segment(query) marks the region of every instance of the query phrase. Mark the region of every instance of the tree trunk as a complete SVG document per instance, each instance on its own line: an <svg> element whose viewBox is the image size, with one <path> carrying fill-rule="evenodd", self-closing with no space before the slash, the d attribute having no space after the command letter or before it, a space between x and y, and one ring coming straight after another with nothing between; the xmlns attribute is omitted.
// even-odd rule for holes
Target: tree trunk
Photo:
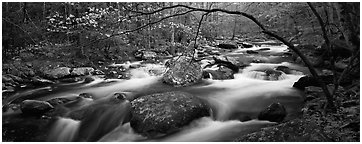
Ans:
<svg viewBox="0 0 362 144"><path fill-rule="evenodd" d="M23 23L26 23L27 18L26 14L27 4L26 2L23 2L23 10L22 8L23 14Z"/></svg>
<svg viewBox="0 0 362 144"><path fill-rule="evenodd" d="M234 40L236 31L236 28L237 24L236 26L237 22L237 18L238 17L234 16L234 24L233 29L232 36L231 40Z"/></svg>
<svg viewBox="0 0 362 144"><path fill-rule="evenodd" d="M47 3L43 2L43 21L46 21L46 4Z"/></svg>

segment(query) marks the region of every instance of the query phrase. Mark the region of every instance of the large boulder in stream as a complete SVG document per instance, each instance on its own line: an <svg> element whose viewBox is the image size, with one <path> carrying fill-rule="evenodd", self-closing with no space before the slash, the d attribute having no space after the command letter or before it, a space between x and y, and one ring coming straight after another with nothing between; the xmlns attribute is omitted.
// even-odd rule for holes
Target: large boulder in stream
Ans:
<svg viewBox="0 0 362 144"><path fill-rule="evenodd" d="M52 105L45 101L31 100L25 100L21 103L20 108L22 112L23 113L29 115L39 115L43 114L48 111L54 109L54 107Z"/></svg>
<svg viewBox="0 0 362 144"><path fill-rule="evenodd" d="M168 61L165 65L169 68L163 76L163 81L168 84L178 87L183 86L188 86L196 83L200 81L202 77L202 69L200 63L193 60L192 57L183 56L179 56L172 59Z"/></svg>
<svg viewBox="0 0 362 144"><path fill-rule="evenodd" d="M169 92L153 94L145 96L140 97L131 102L132 108L132 118L130 122L132 128L137 132L143 135L150 137L155 137L175 132L192 121L201 117L209 116L209 108L198 98L188 93L175 91L176 92Z"/></svg>

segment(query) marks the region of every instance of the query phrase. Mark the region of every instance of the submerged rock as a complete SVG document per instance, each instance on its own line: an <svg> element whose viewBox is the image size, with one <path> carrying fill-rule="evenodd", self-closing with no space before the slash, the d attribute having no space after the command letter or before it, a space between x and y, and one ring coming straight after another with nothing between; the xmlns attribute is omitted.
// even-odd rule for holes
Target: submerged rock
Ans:
<svg viewBox="0 0 362 144"><path fill-rule="evenodd" d="M166 134L171 133L177 131L184 126L190 123L192 120L200 118L200 117L209 116L209 110L205 104L198 98L190 94L183 92L179 92L170 92L153 94L145 96L140 97L131 102L132 108L132 118L130 122L132 128L137 132L143 135L150 137L154 137L158 135Z"/></svg>
<svg viewBox="0 0 362 144"><path fill-rule="evenodd" d="M285 107L282 104L278 103L273 103L264 110L263 111L259 113L258 118L260 120L267 120L273 122L282 122L286 116L287 114Z"/></svg>
<svg viewBox="0 0 362 144"><path fill-rule="evenodd" d="M168 61L165 65L169 67L169 68L163 76L163 81L168 84L178 87L179 86L188 86L196 83L200 81L202 77L202 70L201 65L197 62L193 61L191 57L183 56L179 56L181 57L176 57Z"/></svg>
<svg viewBox="0 0 362 144"><path fill-rule="evenodd" d="M31 100L25 100L21 103L20 108L22 112L22 113L32 115L40 115L54 108L51 104L45 101Z"/></svg>

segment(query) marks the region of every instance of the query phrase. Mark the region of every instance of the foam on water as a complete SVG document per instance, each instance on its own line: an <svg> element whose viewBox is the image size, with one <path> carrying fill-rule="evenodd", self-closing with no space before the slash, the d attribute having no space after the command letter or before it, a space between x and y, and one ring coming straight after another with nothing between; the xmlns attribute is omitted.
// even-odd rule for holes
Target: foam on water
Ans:
<svg viewBox="0 0 362 144"><path fill-rule="evenodd" d="M191 93L208 103L212 110L212 117L205 117L194 121L187 126L182 128L180 132L158 139L148 139L134 132L130 126L125 120L129 114L129 102L113 105L104 104L103 102L112 97L114 93L121 92L129 96L149 90L166 89L166 87L161 81L163 72L167 69L163 65L157 64L146 64L138 68L130 70L131 79L127 80L111 79L105 80L97 77L93 82L77 87L70 88L65 91L58 91L56 93L44 96L43 100L55 97L61 97L67 95L77 95L81 93L88 93L92 95L95 101L84 101L89 104L85 106L76 106L80 108L91 108L93 111L82 120L82 122L66 118L60 118L54 126L50 135L49 141L137 141L228 141L234 138L270 125L275 123L264 121L253 120L244 122L237 120L245 117L256 118L259 112L263 110L272 103L279 102L285 106L288 113L294 112L303 101L303 92L292 87L292 86L302 75L284 74L282 79L275 81L270 81L259 79L257 75L251 77L250 74L258 70L273 69L278 66L287 66L291 68L299 68L298 66L288 63L271 64L261 63L253 64L241 72L234 75L235 79L225 80L203 80L203 84L186 87L177 88L177 90ZM174 87L170 90L176 90Z"/></svg>

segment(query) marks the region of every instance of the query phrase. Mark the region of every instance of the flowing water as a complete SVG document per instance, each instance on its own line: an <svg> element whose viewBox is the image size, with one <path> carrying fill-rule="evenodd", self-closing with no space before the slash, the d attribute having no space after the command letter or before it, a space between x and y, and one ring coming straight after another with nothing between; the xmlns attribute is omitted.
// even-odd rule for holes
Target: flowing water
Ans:
<svg viewBox="0 0 362 144"><path fill-rule="evenodd" d="M260 71L265 70L272 69L278 66L285 66L302 71L306 69L294 64L286 62L279 63L253 63L234 75L235 79L225 80L217 80L203 79L200 83L189 87L177 88L167 85L162 82L162 75L157 75L165 71L165 67L161 64L145 64L141 67L130 71L133 76L128 80L95 78L94 82L88 83L81 82L75 83L59 84L55 86L50 86L26 91L15 95L4 101L2 105L20 100L18 98L27 99L47 100L51 98L78 95L81 93L88 93L92 95L94 100L84 98L74 103L63 106L67 113L64 117L59 117L55 119L45 140L50 141L162 141L230 141L241 135L258 130L263 127L274 125L274 122L256 120L258 113L274 102L279 102L285 106L289 116L298 112L303 102L304 96L303 92L291 87L299 78L304 76L299 73L293 74L283 74L279 76L278 80L273 81L265 80ZM208 104L211 108L211 117L205 117L195 120L183 128L179 132L155 139L149 139L134 132L129 123L129 102L138 97L149 94L168 91L184 91L192 94L200 98ZM116 104L109 104L114 93L125 93L127 100ZM67 117L72 113L83 112L89 111L81 122ZM277 53L285 50L286 47L276 46L271 48L270 53ZM254 120L244 122L238 121L247 117ZM232 53L240 53L241 49ZM3 118L7 113L3 114Z"/></svg>

